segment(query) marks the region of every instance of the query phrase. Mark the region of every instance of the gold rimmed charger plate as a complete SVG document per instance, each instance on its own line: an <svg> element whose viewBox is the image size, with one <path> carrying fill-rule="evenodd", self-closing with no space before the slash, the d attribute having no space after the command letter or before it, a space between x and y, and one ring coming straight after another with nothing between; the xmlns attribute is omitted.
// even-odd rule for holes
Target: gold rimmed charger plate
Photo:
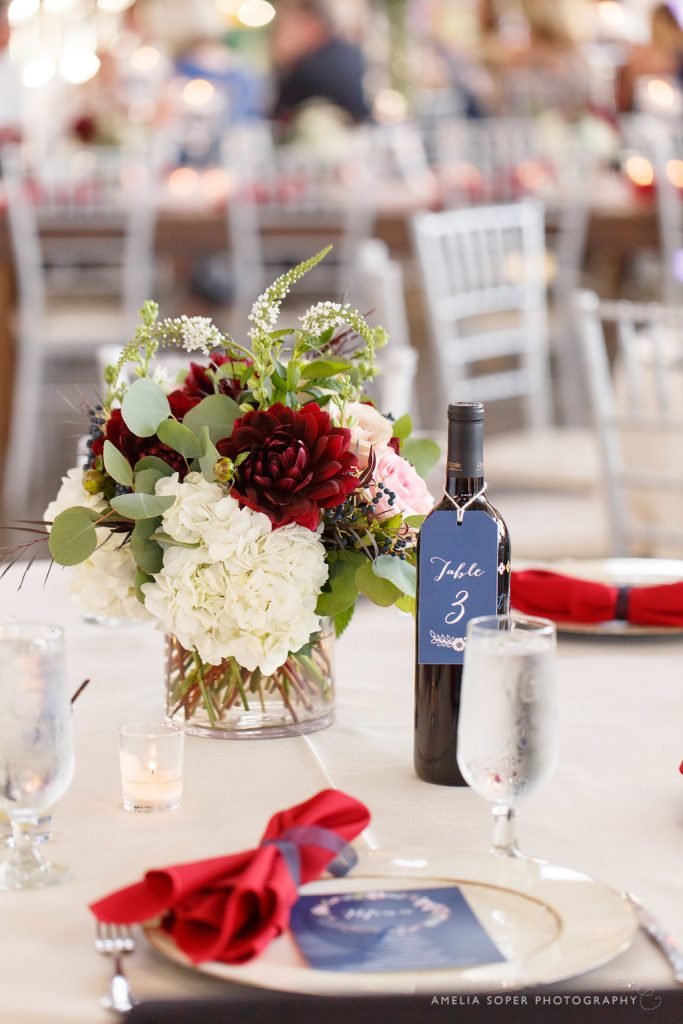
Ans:
<svg viewBox="0 0 683 1024"><path fill-rule="evenodd" d="M302 887L302 894L350 892L395 888L430 888L451 884L460 888L481 923L506 958L504 963L487 963L457 968L375 972L335 972L312 969L303 959L290 933L286 933L270 944L261 956L245 964L234 965L212 962L194 965L176 946L171 937L159 927L146 927L147 940L159 953L180 965L227 981L281 991L311 994L434 993L510 990L560 981L587 972L609 961L628 948L638 927L634 912L616 891L578 872L539 861L502 857L475 851L416 849L396 852L374 851L362 853L351 875L340 879L323 879Z"/></svg>
<svg viewBox="0 0 683 1024"><path fill-rule="evenodd" d="M650 558L623 558L615 557L599 559L565 559L552 562L526 562L512 567L517 570L542 569L612 586L648 586L683 581L683 560ZM581 623L557 622L556 627L559 634L594 637L631 638L645 637L683 638L683 627L674 627L647 625L638 625L616 620L597 623Z"/></svg>

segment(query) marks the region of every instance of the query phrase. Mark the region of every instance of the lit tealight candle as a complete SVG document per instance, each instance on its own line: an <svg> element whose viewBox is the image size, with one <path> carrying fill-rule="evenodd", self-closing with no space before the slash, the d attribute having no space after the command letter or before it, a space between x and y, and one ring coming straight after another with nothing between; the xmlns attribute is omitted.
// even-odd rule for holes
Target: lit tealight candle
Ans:
<svg viewBox="0 0 683 1024"><path fill-rule="evenodd" d="M183 786L183 730L172 724L148 722L125 724L120 731L120 765L124 809L131 811L145 813L165 812L174 810L180 806Z"/></svg>

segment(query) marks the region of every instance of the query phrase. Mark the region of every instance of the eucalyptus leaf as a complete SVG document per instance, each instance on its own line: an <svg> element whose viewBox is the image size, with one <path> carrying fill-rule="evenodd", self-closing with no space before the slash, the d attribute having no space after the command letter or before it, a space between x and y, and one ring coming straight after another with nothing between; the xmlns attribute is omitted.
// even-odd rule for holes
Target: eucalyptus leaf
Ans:
<svg viewBox="0 0 683 1024"><path fill-rule="evenodd" d="M198 437L203 426L207 426L211 440L215 444L220 440L230 436L235 421L243 415L238 404L227 395L215 394L206 397L183 417L183 424Z"/></svg>
<svg viewBox="0 0 683 1024"><path fill-rule="evenodd" d="M133 472L129 462L123 455L109 440L105 440L103 448L103 460L105 469L109 476L113 478L116 482L126 487L132 486L133 480Z"/></svg>
<svg viewBox="0 0 683 1024"><path fill-rule="evenodd" d="M200 445L194 433L183 423L169 419L160 424L157 432L160 440L175 451L187 458L194 458L200 455Z"/></svg>
<svg viewBox="0 0 683 1024"><path fill-rule="evenodd" d="M157 481L165 478L165 474L161 473L158 469L152 468L144 469L136 473L135 478L135 484L134 488L136 493L154 494Z"/></svg>
<svg viewBox="0 0 683 1024"><path fill-rule="evenodd" d="M334 617L335 634L338 639L346 629L352 619L355 608L355 604L351 604L345 611L340 613Z"/></svg>
<svg viewBox="0 0 683 1024"><path fill-rule="evenodd" d="M209 482L215 482L215 477L214 468L216 461L220 458L220 454L211 440L209 432L208 426L204 425L201 429L200 438L200 443L201 453L199 457L199 464L200 470L205 478Z"/></svg>
<svg viewBox="0 0 683 1024"><path fill-rule="evenodd" d="M171 476L175 471L169 464L156 456L145 456L136 463L134 469L136 473L148 469L155 469L161 474L167 476Z"/></svg>
<svg viewBox="0 0 683 1024"><path fill-rule="evenodd" d="M144 595L141 588L145 583L154 582L153 577L139 568L136 567L134 579L134 586L137 599L140 603L144 604Z"/></svg>
<svg viewBox="0 0 683 1024"><path fill-rule="evenodd" d="M356 572L360 565L367 559L361 553L346 551L346 557L337 559L331 563L328 580L319 596L315 612L320 615L335 616L347 610L349 606L354 604L358 596L358 586L356 582Z"/></svg>
<svg viewBox="0 0 683 1024"><path fill-rule="evenodd" d="M91 510L76 506L65 510L57 515L53 523L49 537L49 549L54 560L59 564L66 566L76 565L84 561L95 551L98 542L95 526L90 514Z"/></svg>
<svg viewBox="0 0 683 1024"><path fill-rule="evenodd" d="M159 496L142 493L133 493L114 497L111 501L112 508L126 518L135 520L152 518L160 515L174 504L176 499L174 495Z"/></svg>
<svg viewBox="0 0 683 1024"><path fill-rule="evenodd" d="M416 602L415 598L405 595L397 600L396 607L401 611L415 616L416 612Z"/></svg>
<svg viewBox="0 0 683 1024"><path fill-rule="evenodd" d="M374 573L372 561L366 559L356 572L356 583L359 590L374 603L383 607L394 604L401 596L401 591L389 580L381 578Z"/></svg>
<svg viewBox="0 0 683 1024"><path fill-rule="evenodd" d="M182 542L175 539L163 531L157 530L153 535L153 539L159 543L191 549L195 549L201 546L199 542Z"/></svg>
<svg viewBox="0 0 683 1024"><path fill-rule="evenodd" d="M408 462L412 464L420 476L425 478L437 463L441 455L441 450L437 443L429 439L411 438L404 441L401 447L401 454Z"/></svg>
<svg viewBox="0 0 683 1024"><path fill-rule="evenodd" d="M132 531L130 544L132 553L137 567L147 574L152 574L160 572L163 566L163 551L159 544L151 537L161 523L161 516L138 521Z"/></svg>
<svg viewBox="0 0 683 1024"><path fill-rule="evenodd" d="M380 555L373 564L373 571L376 576L391 582L404 594L412 597L416 596L416 567L405 560L395 556L387 555Z"/></svg>
<svg viewBox="0 0 683 1024"><path fill-rule="evenodd" d="M397 419L393 424L393 435L403 441L407 439L412 432L413 427L412 420L409 414L406 413Z"/></svg>
<svg viewBox="0 0 683 1024"><path fill-rule="evenodd" d="M137 437L149 437L155 434L160 424L171 416L171 409L167 398L163 391L149 377L143 377L133 382L127 390L122 401L121 412L126 425Z"/></svg>

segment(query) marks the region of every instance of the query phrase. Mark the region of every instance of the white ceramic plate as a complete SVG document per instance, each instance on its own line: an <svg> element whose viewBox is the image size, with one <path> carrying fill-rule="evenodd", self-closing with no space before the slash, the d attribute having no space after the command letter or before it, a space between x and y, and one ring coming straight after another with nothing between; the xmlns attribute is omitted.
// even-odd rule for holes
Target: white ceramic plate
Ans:
<svg viewBox="0 0 683 1024"><path fill-rule="evenodd" d="M276 990L308 994L425 993L510 990L567 979L605 964L629 947L638 925L633 911L616 891L572 870L537 861L503 857L475 851L416 849L394 852L376 851L360 853L359 863L350 876L340 879L324 879L302 887L302 893L332 893L382 888L410 888L458 885L492 939L507 958L505 962L449 969L368 973L313 970L302 958L289 932L272 942L260 957L244 965L226 965L215 961L194 966L161 928L146 927L147 940L163 955L184 966L228 981Z"/></svg>
<svg viewBox="0 0 683 1024"><path fill-rule="evenodd" d="M570 559L553 562L515 564L512 569L543 569L614 586L645 586L677 582L683 580L683 560L646 558L607 558L603 559ZM636 625L622 621L612 620L604 622L587 624L560 622L556 623L559 634L616 637L683 637L683 627Z"/></svg>

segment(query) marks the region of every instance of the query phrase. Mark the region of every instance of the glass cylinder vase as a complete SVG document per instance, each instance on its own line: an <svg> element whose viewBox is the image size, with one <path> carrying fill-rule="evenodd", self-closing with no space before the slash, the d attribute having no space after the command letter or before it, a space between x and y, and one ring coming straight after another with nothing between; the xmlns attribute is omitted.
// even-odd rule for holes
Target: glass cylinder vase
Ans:
<svg viewBox="0 0 683 1024"><path fill-rule="evenodd" d="M187 651L173 634L166 637L166 706L168 719L182 726L190 734L228 739L270 738L300 735L320 730L333 723L334 717L334 685L333 674L334 628L332 620L322 619L321 629L302 650L293 655L272 675L265 676L257 669L251 673L230 657L217 666L203 664L195 651Z"/></svg>

